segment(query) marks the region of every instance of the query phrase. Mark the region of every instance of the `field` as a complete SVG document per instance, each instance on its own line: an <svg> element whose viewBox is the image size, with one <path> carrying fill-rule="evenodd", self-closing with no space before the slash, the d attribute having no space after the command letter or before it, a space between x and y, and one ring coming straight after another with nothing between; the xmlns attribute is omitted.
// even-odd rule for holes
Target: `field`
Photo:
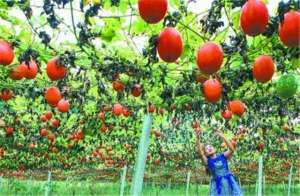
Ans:
<svg viewBox="0 0 300 196"><path fill-rule="evenodd" d="M119 196L120 187L118 183L106 183L86 181L52 181L50 195L56 196L86 196L90 195L105 196ZM37 196L45 194L46 186L46 181L40 181L20 180L4 179L1 185L0 191L0 195L11 196L15 195L30 196ZM186 185L172 185L169 187L166 183L165 185L161 184L161 185L150 184L146 183L143 189L143 196L180 196L186 194ZM281 185L267 185L264 188L264 196L282 196L287 194L287 190L285 186ZM208 195L208 185L199 185L191 184L189 191L189 196L197 196ZM255 186L251 185L243 186L245 196L250 196L255 195ZM291 187L291 196L295 196L299 195L300 191L300 184ZM130 191L130 186L126 186L124 191L125 195L129 195Z"/></svg>

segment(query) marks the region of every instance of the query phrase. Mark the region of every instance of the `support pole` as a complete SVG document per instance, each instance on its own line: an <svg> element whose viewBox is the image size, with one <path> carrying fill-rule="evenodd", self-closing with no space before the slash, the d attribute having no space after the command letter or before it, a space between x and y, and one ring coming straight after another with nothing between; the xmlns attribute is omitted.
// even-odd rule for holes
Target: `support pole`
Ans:
<svg viewBox="0 0 300 196"><path fill-rule="evenodd" d="M187 174L186 188L186 196L189 196L189 189L190 179L191 173L189 170Z"/></svg>
<svg viewBox="0 0 300 196"><path fill-rule="evenodd" d="M170 191L171 187L171 176L168 180L168 188Z"/></svg>
<svg viewBox="0 0 300 196"><path fill-rule="evenodd" d="M264 157L260 156L258 162L259 162L258 167L259 165L258 170L258 185L257 196L262 196L262 189L263 173L263 158Z"/></svg>
<svg viewBox="0 0 300 196"><path fill-rule="evenodd" d="M2 176L0 176L0 191L2 187L3 180Z"/></svg>
<svg viewBox="0 0 300 196"><path fill-rule="evenodd" d="M257 196L258 194L258 177L256 181L255 191L255 195Z"/></svg>
<svg viewBox="0 0 300 196"><path fill-rule="evenodd" d="M120 196L124 196L124 190L126 182L126 177L127 169L127 165L125 165L122 170L121 175L121 181L120 192Z"/></svg>
<svg viewBox="0 0 300 196"><path fill-rule="evenodd" d="M150 139L150 131L152 122L152 118L149 114L145 114L142 133L140 140L137 158L136 159L135 167L134 176L132 183L131 192L132 192L132 196L140 196L142 192L144 173L146 162L146 158L148 150Z"/></svg>
<svg viewBox="0 0 300 196"><path fill-rule="evenodd" d="M266 195L266 186L265 175L263 175L263 194Z"/></svg>
<svg viewBox="0 0 300 196"><path fill-rule="evenodd" d="M288 196L290 196L290 191L291 193L290 189L291 190L292 179L293 169L293 165L291 165L289 174L288 185Z"/></svg>
<svg viewBox="0 0 300 196"><path fill-rule="evenodd" d="M51 189L51 171L48 171L48 178L46 183L45 196L49 196Z"/></svg>

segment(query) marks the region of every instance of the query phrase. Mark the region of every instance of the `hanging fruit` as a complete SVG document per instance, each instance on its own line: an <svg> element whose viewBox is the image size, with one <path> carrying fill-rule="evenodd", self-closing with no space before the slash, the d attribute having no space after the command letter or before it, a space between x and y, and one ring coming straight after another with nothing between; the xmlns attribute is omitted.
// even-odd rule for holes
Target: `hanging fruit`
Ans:
<svg viewBox="0 0 300 196"><path fill-rule="evenodd" d="M57 107L56 106L61 99L61 95L60 90L56 87L50 87L52 88L48 88L45 93L45 98L48 104L53 107Z"/></svg>
<svg viewBox="0 0 300 196"><path fill-rule="evenodd" d="M230 120L232 117L232 112L229 110L228 109L221 111L221 113L222 117L226 120Z"/></svg>
<svg viewBox="0 0 300 196"><path fill-rule="evenodd" d="M198 50L197 55L197 63L198 67L202 73L207 74L212 74L218 71L220 68L223 62L223 53L222 48L218 45L214 43L210 42L207 42Z"/></svg>
<svg viewBox="0 0 300 196"><path fill-rule="evenodd" d="M10 44L10 43L7 42L3 40L0 40L0 65L8 65L12 63L14 59L14 52Z"/></svg>
<svg viewBox="0 0 300 196"><path fill-rule="evenodd" d="M235 101L231 101L228 103L228 107L231 112L236 115L241 116L243 115L246 109L246 107L245 105L242 101L238 100L233 100Z"/></svg>
<svg viewBox="0 0 300 196"><path fill-rule="evenodd" d="M35 61L33 60L26 62L22 62L22 65L21 66L26 68L24 73L24 77L28 79L33 79L37 76L38 72L38 67Z"/></svg>
<svg viewBox="0 0 300 196"><path fill-rule="evenodd" d="M131 92L134 97L139 97L141 95L142 91L142 89L140 85L139 84L135 84L133 87Z"/></svg>
<svg viewBox="0 0 300 196"><path fill-rule="evenodd" d="M222 95L222 86L220 82L218 80L214 79L210 79L206 81L205 81L203 85L203 90L204 96L206 100L207 101L211 103L215 103L219 101Z"/></svg>
<svg viewBox="0 0 300 196"><path fill-rule="evenodd" d="M0 99L2 99L4 101L9 101L13 96L13 91L9 89L3 89L2 91L1 89L0 95Z"/></svg>
<svg viewBox="0 0 300 196"><path fill-rule="evenodd" d="M122 92L125 88L124 84L120 81L118 80L114 81L113 81L112 85L114 90L118 92Z"/></svg>
<svg viewBox="0 0 300 196"><path fill-rule="evenodd" d="M61 99L58 103L57 106L58 111L63 112L61 113L65 113L68 112L70 108L70 104L68 100Z"/></svg>
<svg viewBox="0 0 300 196"><path fill-rule="evenodd" d="M9 77L14 80L20 80L24 78L25 76L25 72L26 74L27 69L26 65L22 63L23 64L19 65L12 70L11 71Z"/></svg>
<svg viewBox="0 0 300 196"><path fill-rule="evenodd" d="M293 97L296 93L298 88L299 82L297 78L294 74L288 74L281 76L281 78L277 81L276 88L277 93L280 98L285 99Z"/></svg>
<svg viewBox="0 0 300 196"><path fill-rule="evenodd" d="M59 80L64 78L65 77L67 72L67 68L59 63L59 59L58 58L54 58L48 61L46 69L48 77L53 81Z"/></svg>
<svg viewBox="0 0 300 196"><path fill-rule="evenodd" d="M168 6L168 1L166 0L139 0L138 3L138 7L139 13L143 20L148 23L153 24L157 23L163 19L166 14Z"/></svg>
<svg viewBox="0 0 300 196"><path fill-rule="evenodd" d="M275 71L275 66L271 57L269 56L263 55L255 59L255 61L253 65L253 77L259 82L265 83L271 80L273 75Z"/></svg>
<svg viewBox="0 0 300 196"><path fill-rule="evenodd" d="M266 28L268 24L269 16L267 6L260 0L248 0L243 6L241 10L240 21L240 25L244 33L250 36L256 36L264 32L265 32Z"/></svg>
<svg viewBox="0 0 300 196"><path fill-rule="evenodd" d="M180 34L175 28L171 27L167 27L161 32L159 36L158 41L157 47L158 53L161 59L169 63L174 62L181 56L183 49L183 44L182 39Z"/></svg>
<svg viewBox="0 0 300 196"><path fill-rule="evenodd" d="M286 46L291 47L296 47L300 46L300 12L298 11L290 11L284 15L284 19L282 23L280 24L279 29L279 33L280 39Z"/></svg>
<svg viewBox="0 0 300 196"><path fill-rule="evenodd" d="M117 116L119 116L123 114L123 106L121 104L117 103L113 106L112 110L113 114Z"/></svg>

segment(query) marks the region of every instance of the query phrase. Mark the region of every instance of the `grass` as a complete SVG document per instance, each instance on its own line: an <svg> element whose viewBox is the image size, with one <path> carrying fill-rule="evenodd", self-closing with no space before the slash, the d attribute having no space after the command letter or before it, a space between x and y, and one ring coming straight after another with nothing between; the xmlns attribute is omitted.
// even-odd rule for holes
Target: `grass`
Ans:
<svg viewBox="0 0 300 196"><path fill-rule="evenodd" d="M120 189L119 184L115 183L105 182L79 181L52 181L51 184L51 190L50 195L55 196L86 196L90 195L105 196L115 196L119 195L119 191ZM0 195L7 196L36 196L45 195L45 192L47 183L43 181L17 180L13 179L3 179L0 185ZM143 196L178 196L185 195L186 189L185 185L173 185L170 187L166 185L161 185L145 184L143 191ZM265 187L265 191L264 195L273 196L280 196L287 195L287 189L282 185L268 185ZM199 185L191 184L189 191L189 196L198 196L208 195L209 189L209 185ZM255 195L255 186L250 186L247 185L243 187L245 196L251 196ZM300 184L292 187L291 192L291 196L300 195ZM130 191L130 183L125 188L125 195L129 195Z"/></svg>

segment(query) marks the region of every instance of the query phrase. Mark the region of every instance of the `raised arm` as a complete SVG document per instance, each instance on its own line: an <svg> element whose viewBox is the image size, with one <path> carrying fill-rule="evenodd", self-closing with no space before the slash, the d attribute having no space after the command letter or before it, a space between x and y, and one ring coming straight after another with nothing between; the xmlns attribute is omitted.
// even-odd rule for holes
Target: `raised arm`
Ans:
<svg viewBox="0 0 300 196"><path fill-rule="evenodd" d="M230 141L226 138L222 132L218 130L216 133L226 144L229 149L224 153L224 156L227 158L231 158L232 155L235 151L235 149Z"/></svg>
<svg viewBox="0 0 300 196"><path fill-rule="evenodd" d="M202 132L198 131L196 133L196 146L198 154L199 154L202 161L204 165L207 165L207 157L205 155L203 142L202 144L200 138L200 133Z"/></svg>

